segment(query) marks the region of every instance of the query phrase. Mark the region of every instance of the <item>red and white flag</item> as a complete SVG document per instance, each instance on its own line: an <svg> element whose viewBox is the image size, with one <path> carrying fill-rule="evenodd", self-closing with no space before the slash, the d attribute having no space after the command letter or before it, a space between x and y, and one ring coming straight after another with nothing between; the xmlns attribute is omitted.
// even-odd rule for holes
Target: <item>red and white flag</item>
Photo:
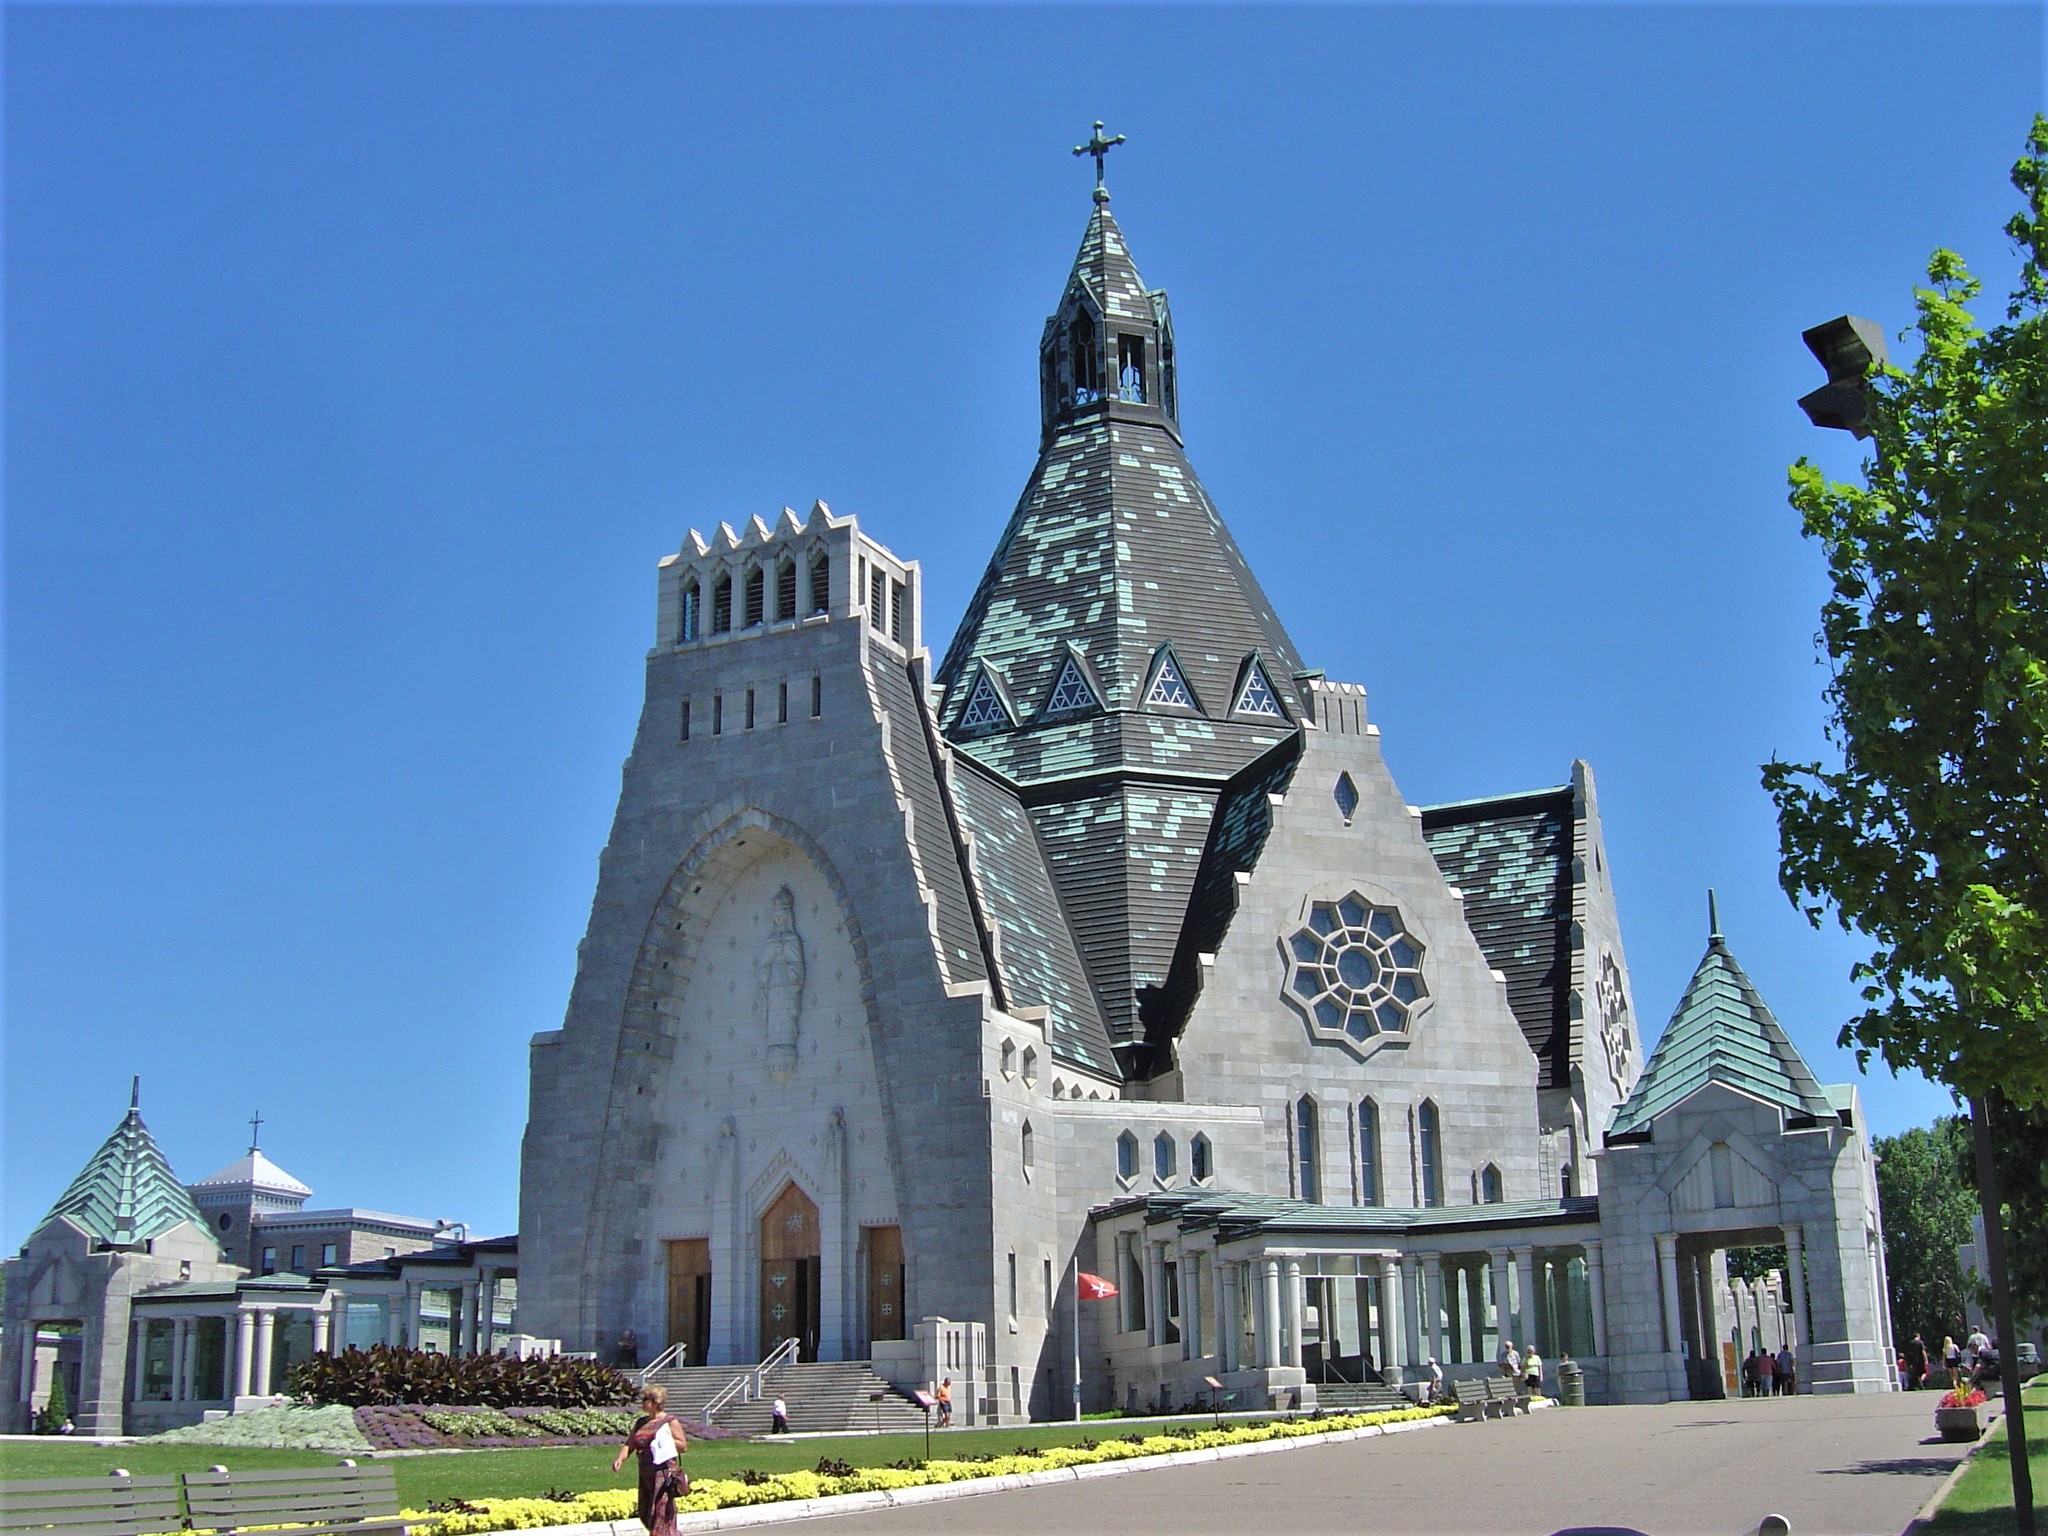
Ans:
<svg viewBox="0 0 2048 1536"><path fill-rule="evenodd" d="M1095 1300L1109 1299L1119 1296L1118 1288L1111 1281L1087 1272L1077 1271L1077 1291L1080 1299Z"/></svg>

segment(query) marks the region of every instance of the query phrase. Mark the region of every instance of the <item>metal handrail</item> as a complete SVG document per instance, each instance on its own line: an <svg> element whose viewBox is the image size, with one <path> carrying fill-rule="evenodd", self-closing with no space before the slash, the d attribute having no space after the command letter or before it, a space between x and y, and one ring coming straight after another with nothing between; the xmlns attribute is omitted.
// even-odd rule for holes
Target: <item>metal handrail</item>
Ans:
<svg viewBox="0 0 2048 1536"><path fill-rule="evenodd" d="M646 1367L637 1373L638 1382L644 1387L655 1372L672 1366L681 1367L686 1346L681 1342L671 1346Z"/></svg>
<svg viewBox="0 0 2048 1536"><path fill-rule="evenodd" d="M800 1345L796 1338L786 1338L759 1363L734 1378L705 1404L702 1413L705 1423L713 1422L716 1414L734 1403L757 1399L765 1393L764 1379L774 1369L799 1357Z"/></svg>

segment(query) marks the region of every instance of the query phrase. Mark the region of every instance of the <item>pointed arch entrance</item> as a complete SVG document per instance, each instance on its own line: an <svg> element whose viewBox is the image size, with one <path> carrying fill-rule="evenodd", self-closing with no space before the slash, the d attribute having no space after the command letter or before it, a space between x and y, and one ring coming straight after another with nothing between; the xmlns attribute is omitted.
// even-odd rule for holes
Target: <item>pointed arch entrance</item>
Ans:
<svg viewBox="0 0 2048 1536"><path fill-rule="evenodd" d="M793 1181L786 1184L760 1219L760 1274L759 1349L763 1358L786 1339L797 1338L802 1360L813 1361L819 1358L821 1247L818 1205Z"/></svg>

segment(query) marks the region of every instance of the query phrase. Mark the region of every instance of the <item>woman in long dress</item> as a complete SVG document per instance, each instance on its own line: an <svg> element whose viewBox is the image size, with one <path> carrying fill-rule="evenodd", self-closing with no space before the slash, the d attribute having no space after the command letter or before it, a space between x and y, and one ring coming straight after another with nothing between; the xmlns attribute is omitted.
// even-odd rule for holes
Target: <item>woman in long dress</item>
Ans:
<svg viewBox="0 0 2048 1536"><path fill-rule="evenodd" d="M676 1501L688 1492L688 1480L682 1470L680 1457L688 1447L681 1422L665 1412L666 1389L659 1385L649 1385L641 1396L643 1412L614 1460L613 1471L621 1470L629 1454L638 1457L638 1517L651 1536L676 1536Z"/></svg>

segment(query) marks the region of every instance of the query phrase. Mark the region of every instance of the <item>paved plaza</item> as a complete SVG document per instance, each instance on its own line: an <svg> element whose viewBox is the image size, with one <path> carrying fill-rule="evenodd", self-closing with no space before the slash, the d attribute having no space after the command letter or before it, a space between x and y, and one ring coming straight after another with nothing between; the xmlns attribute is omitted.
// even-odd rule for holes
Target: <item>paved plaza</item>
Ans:
<svg viewBox="0 0 2048 1536"><path fill-rule="evenodd" d="M1773 1510L1789 1518L1794 1536L1899 1536L1964 1450L1931 1439L1932 1393L1555 1410L1512 1421L1461 1426L834 1519L833 1536L862 1533L1170 1531L1182 1536L1334 1532L1448 1536L1537 1536L1577 1525L1631 1527L1653 1536L1739 1536Z"/></svg>

